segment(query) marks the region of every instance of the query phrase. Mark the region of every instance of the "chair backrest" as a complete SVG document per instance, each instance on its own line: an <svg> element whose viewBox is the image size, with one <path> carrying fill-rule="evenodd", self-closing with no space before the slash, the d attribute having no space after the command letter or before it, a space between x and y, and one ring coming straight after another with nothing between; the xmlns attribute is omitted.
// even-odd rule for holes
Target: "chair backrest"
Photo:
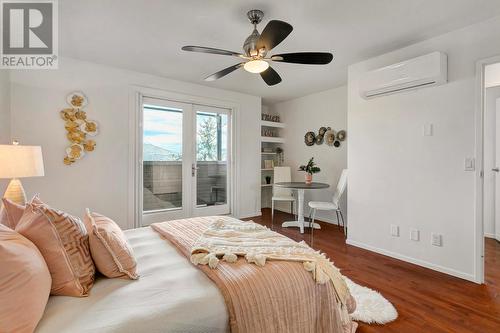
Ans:
<svg viewBox="0 0 500 333"><path fill-rule="evenodd" d="M333 196L333 203L337 205L338 206L339 201L346 188L347 184L347 169L343 169L341 175L337 184L335 192Z"/></svg>
<svg viewBox="0 0 500 333"><path fill-rule="evenodd" d="M273 183L286 182L291 182L291 168L287 166L283 167L275 167L274 170L274 177ZM292 190L284 188L273 186L273 196L291 196L292 194Z"/></svg>

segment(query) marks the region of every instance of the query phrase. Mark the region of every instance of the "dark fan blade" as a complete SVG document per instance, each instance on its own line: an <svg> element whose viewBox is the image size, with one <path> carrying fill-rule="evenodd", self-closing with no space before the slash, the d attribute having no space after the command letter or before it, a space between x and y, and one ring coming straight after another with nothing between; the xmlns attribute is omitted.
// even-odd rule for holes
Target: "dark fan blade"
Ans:
<svg viewBox="0 0 500 333"><path fill-rule="evenodd" d="M206 81L213 81L223 77L241 67L245 64L244 63L240 63L235 65L234 65L217 72L209 76L204 79Z"/></svg>
<svg viewBox="0 0 500 333"><path fill-rule="evenodd" d="M292 32L293 28L291 25L285 22L277 20L271 20L266 26L262 32L259 39L257 43L257 49L261 49L263 46L268 52L279 44Z"/></svg>
<svg viewBox="0 0 500 333"><path fill-rule="evenodd" d="M293 53L281 54L274 55L270 58L274 61L301 64L305 64L324 65L329 63L333 60L333 56L331 53L315 52L301 52L297 53Z"/></svg>
<svg viewBox="0 0 500 333"><path fill-rule="evenodd" d="M268 69L261 73L260 74L264 81L270 86L276 85L277 84L281 82L282 80L279 74L271 67L268 68Z"/></svg>
<svg viewBox="0 0 500 333"><path fill-rule="evenodd" d="M198 52L222 55L235 56L239 56L237 57L244 56L241 54L236 52L219 49L206 47L196 46L185 46L181 48L184 51Z"/></svg>

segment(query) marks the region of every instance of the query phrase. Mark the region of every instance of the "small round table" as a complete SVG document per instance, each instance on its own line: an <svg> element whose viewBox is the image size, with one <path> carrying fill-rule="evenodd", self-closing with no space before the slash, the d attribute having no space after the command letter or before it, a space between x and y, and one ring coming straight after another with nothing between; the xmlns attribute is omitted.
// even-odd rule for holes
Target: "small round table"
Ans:
<svg viewBox="0 0 500 333"><path fill-rule="evenodd" d="M305 182L281 182L273 184L274 186L291 189L297 190L298 194L297 213L298 217L298 221L288 221L283 223L282 227L300 227L300 233L304 233L304 226L310 227L310 223L304 221L304 194L305 190L315 190L328 188L331 185L324 183L320 183L314 182L310 184L306 184ZM316 229L320 229L320 225L314 222L313 227Z"/></svg>

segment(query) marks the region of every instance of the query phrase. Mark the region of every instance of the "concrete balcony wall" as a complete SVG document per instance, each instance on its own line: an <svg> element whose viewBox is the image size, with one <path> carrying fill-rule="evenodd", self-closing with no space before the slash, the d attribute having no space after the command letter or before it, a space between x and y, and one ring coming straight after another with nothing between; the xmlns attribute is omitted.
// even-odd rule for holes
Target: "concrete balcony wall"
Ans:
<svg viewBox="0 0 500 333"><path fill-rule="evenodd" d="M144 201L143 205L145 211L179 207L182 206L182 161L145 161L143 165L144 193ZM197 183L197 205L212 205L226 202L226 190L227 168L226 162L198 162Z"/></svg>

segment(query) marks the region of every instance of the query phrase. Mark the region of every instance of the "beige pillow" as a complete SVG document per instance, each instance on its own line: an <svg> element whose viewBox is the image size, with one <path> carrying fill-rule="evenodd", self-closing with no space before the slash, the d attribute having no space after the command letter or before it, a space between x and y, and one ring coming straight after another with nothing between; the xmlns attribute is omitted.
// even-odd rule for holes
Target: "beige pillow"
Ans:
<svg viewBox="0 0 500 333"><path fill-rule="evenodd" d="M49 297L51 286L51 276L42 255L33 243L18 233L4 225L0 225L0 332L16 332L20 333L33 332L42 316Z"/></svg>
<svg viewBox="0 0 500 333"><path fill-rule="evenodd" d="M136 279L139 277L136 270L136 261L132 250L124 234L118 225L112 220L102 215L96 213L92 213L87 209L84 219L86 227L89 232L91 254L98 270L105 276L109 278L125 278Z"/></svg>
<svg viewBox="0 0 500 333"><path fill-rule="evenodd" d="M95 274L95 268L90 254L88 234L81 220L63 212L51 208L35 198L32 203L27 204L25 211L15 230L30 240L37 246L44 258L51 274L52 280L51 294L55 295L78 296L87 296L94 282Z"/></svg>
<svg viewBox="0 0 500 333"><path fill-rule="evenodd" d="M6 198L2 198L3 205L0 211L0 223L7 226L12 229L15 229L15 227L24 212L25 206L20 205Z"/></svg>

